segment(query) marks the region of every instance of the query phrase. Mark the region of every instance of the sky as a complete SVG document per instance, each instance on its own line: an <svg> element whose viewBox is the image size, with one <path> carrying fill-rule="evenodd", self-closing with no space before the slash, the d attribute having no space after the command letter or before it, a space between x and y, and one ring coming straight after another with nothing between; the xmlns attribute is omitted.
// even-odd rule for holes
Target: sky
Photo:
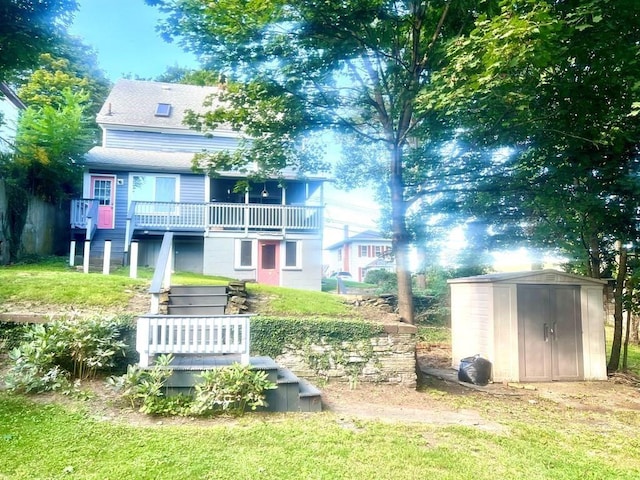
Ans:
<svg viewBox="0 0 640 480"><path fill-rule="evenodd" d="M157 8L146 5L143 0L79 0L79 9L69 30L71 34L83 38L85 44L94 47L97 51L100 66L111 81L116 81L124 75L151 79L165 72L167 67L176 65L193 68L197 66L197 60L193 54L183 51L177 44L164 42L155 29L161 15Z"/></svg>
<svg viewBox="0 0 640 480"><path fill-rule="evenodd" d="M69 30L70 34L81 37L84 43L94 48L97 52L99 65L113 83L127 74L134 78L152 79L165 72L168 66L196 68L198 64L195 55L185 52L177 44L165 42L155 30L161 15L157 8L146 5L143 0L78 0L79 9ZM326 202L324 244L328 246L341 240L344 234L344 225L349 225L349 230L351 235L370 229L375 229L379 210L368 190L360 189L350 193L339 191L327 184L325 192Z"/></svg>

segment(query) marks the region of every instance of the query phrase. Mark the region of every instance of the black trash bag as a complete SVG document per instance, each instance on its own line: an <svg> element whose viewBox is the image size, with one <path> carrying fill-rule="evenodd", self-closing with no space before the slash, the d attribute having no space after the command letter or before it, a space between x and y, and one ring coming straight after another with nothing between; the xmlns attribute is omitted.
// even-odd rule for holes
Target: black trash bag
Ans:
<svg viewBox="0 0 640 480"><path fill-rule="evenodd" d="M463 382L470 383L477 385L484 386L488 384L491 377L491 370L492 366L491 362L483 358L478 355L461 359L458 374L458 380Z"/></svg>

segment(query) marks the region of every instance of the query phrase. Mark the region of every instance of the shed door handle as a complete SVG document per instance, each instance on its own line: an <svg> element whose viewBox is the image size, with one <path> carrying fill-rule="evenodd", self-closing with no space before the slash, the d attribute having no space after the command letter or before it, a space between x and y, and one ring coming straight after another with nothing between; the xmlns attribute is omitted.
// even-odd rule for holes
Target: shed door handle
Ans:
<svg viewBox="0 0 640 480"><path fill-rule="evenodd" d="M547 342L549 341L549 327L547 323L544 323L543 331L544 341Z"/></svg>

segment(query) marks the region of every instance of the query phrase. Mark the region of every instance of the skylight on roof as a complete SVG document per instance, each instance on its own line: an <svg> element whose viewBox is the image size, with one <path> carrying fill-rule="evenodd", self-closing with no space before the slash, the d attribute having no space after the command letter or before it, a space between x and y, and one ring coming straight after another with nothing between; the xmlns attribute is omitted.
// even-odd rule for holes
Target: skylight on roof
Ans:
<svg viewBox="0 0 640 480"><path fill-rule="evenodd" d="M155 116L162 117L169 117L171 113L171 104L163 103L158 103L156 108L155 115Z"/></svg>

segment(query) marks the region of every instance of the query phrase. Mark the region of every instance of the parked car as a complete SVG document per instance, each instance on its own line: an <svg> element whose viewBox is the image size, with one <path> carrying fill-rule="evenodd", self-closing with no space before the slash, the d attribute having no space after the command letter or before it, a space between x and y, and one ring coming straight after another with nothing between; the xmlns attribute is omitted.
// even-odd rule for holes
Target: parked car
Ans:
<svg viewBox="0 0 640 480"><path fill-rule="evenodd" d="M345 280L352 280L352 275L348 272L342 271L338 271L340 272L335 272L331 274L330 278L339 278Z"/></svg>

